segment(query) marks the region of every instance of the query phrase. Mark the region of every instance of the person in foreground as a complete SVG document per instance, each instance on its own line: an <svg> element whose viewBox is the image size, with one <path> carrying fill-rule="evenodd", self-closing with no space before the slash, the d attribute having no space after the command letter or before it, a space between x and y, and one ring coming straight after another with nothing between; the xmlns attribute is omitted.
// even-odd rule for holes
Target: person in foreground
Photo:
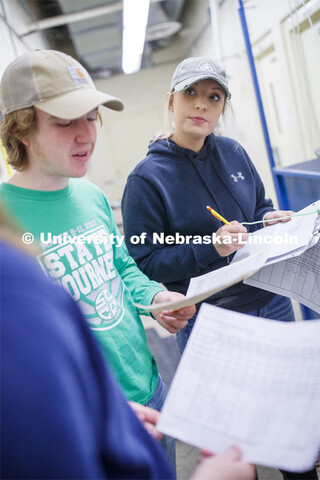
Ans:
<svg viewBox="0 0 320 480"><path fill-rule="evenodd" d="M290 220L291 211L275 211L271 200L265 198L264 186L252 162L243 147L231 138L216 136L213 132L228 105L231 96L226 75L223 69L213 59L202 57L192 57L182 61L174 72L169 93L167 94L168 110L172 118L172 124L169 132L155 138L150 145L146 158L139 163L129 175L122 199L122 209L125 237L129 239L140 232L146 232L145 243L134 244L127 242L128 249L140 268L149 278L163 283L168 289L186 293L190 279L228 265L237 250L243 247L249 233L261 228L262 223L245 228L240 222L272 221L264 224L267 225ZM241 282L210 297L206 302L224 308L260 317L284 321L295 321L290 299L247 285ZM179 347L182 353L196 320L196 315L176 334ZM318 479L315 469L304 474L283 473L284 479ZM177 233L184 238L191 237L187 243L179 240L161 243L154 234L174 237ZM225 224L210 214L205 206L210 206L228 220L230 224ZM214 231L219 241L206 243L198 240L211 235Z"/></svg>
<svg viewBox="0 0 320 480"><path fill-rule="evenodd" d="M0 186L0 196L10 215L18 221L24 229L23 242L30 242L33 238L39 242L42 250L37 258L46 274L65 288L81 308L100 345L102 351L128 399L160 410L166 395L166 388L158 372L157 365L147 345L144 329L134 302L145 305L164 302L182 297L180 293L166 291L157 282L151 281L139 270L122 242L108 200L100 189L81 178L87 173L88 163L95 147L97 132L98 106L103 105L114 110L123 110L123 104L120 100L96 89L87 71L73 58L61 52L50 50L39 50L22 55L9 64L1 80L1 109L4 117L0 125L0 136L7 152L8 162L15 170L14 176ZM171 333L175 333L186 325L188 319L196 312L194 306L179 310L154 313L155 319ZM173 440L165 438L163 442L173 465L175 456Z"/></svg>
<svg viewBox="0 0 320 480"><path fill-rule="evenodd" d="M48 280L34 260L12 244L20 245L8 224L4 214L0 208L1 365L1 478L6 479L137 479L174 480L175 475L157 441L151 437L147 430L156 438L161 437L155 427L159 412L133 402L130 407L108 367L76 302L61 288ZM254 480L254 468L241 460L241 453L236 446L224 453L203 459L193 474L193 480Z"/></svg>

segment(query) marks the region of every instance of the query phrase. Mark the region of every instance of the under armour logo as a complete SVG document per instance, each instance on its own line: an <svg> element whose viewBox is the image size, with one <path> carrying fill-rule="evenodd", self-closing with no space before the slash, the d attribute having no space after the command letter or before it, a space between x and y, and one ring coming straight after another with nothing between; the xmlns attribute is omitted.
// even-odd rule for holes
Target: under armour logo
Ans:
<svg viewBox="0 0 320 480"><path fill-rule="evenodd" d="M206 63L201 64L198 69L198 70L203 71L207 71L214 72L215 69L214 69L212 65L211 66L208 62L204 62Z"/></svg>
<svg viewBox="0 0 320 480"><path fill-rule="evenodd" d="M234 182L238 182L239 179L244 180L245 177L242 174L242 172L237 172L237 176L236 176L233 174L229 175L233 178Z"/></svg>

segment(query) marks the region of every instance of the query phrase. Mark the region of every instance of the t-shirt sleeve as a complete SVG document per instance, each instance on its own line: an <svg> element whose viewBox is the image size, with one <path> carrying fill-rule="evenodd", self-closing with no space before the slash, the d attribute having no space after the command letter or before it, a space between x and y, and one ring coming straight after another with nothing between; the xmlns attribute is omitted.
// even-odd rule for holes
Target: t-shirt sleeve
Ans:
<svg viewBox="0 0 320 480"><path fill-rule="evenodd" d="M130 256L125 242L123 241L120 246L118 242L114 242L113 247L114 264L122 279L129 291L134 302L145 305L150 305L155 295L159 292L165 290L158 282L150 280L138 267L134 259ZM111 208L106 198L105 199L105 203L110 223L110 228L113 235L117 238L121 239L121 234L118 228Z"/></svg>

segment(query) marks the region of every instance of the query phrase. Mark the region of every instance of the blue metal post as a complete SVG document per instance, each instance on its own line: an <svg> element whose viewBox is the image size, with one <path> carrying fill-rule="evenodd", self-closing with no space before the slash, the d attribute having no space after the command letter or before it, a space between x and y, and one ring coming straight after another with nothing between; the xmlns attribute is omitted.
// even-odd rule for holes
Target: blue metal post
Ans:
<svg viewBox="0 0 320 480"><path fill-rule="evenodd" d="M277 176L274 171L275 165L271 144L266 121L259 85L257 77L253 54L252 51L250 39L242 0L239 0L239 14L245 42L254 88L259 111L260 119L261 123L266 147L273 179L278 200L280 208L285 209L289 209L289 204L285 185L283 177Z"/></svg>
<svg viewBox="0 0 320 480"><path fill-rule="evenodd" d="M253 54L252 51L250 39L242 0L239 0L239 13L244 37L249 63L257 101L262 128L272 174L276 192L280 208L285 209L290 209L288 197L283 175L277 175L271 144L266 121L259 85L257 77ZM305 320L306 319L311 319L315 318L312 311L303 305L301 305Z"/></svg>

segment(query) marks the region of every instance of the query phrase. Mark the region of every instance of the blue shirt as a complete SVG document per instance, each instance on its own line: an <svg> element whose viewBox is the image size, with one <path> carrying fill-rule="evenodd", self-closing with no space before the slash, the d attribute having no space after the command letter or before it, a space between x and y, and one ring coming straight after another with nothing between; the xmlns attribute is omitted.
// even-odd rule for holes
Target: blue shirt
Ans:
<svg viewBox="0 0 320 480"><path fill-rule="evenodd" d="M160 446L153 440L135 416L105 364L87 324L74 301L62 288L51 283L31 258L0 241L1 330L1 478L41 479L170 479L174 477Z"/></svg>

